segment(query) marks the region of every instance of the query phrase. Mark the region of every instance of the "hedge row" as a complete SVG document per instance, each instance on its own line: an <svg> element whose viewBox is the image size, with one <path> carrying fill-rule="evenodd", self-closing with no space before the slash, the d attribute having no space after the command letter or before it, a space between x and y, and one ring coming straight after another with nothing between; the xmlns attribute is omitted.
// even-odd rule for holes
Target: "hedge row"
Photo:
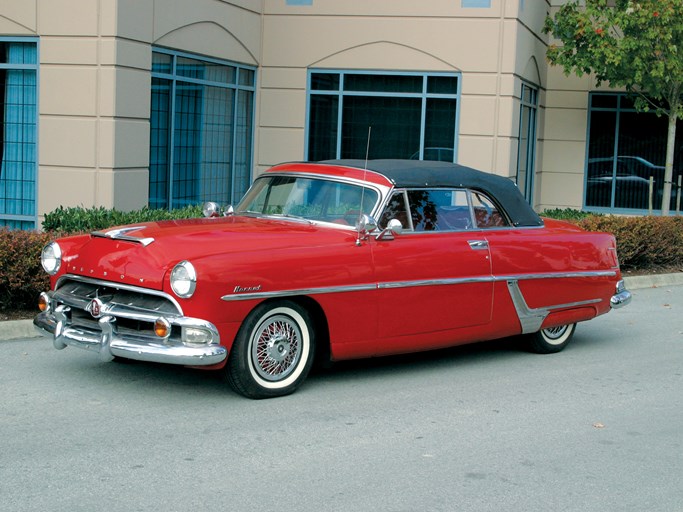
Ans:
<svg viewBox="0 0 683 512"><path fill-rule="evenodd" d="M87 232L99 230L114 226L163 220L199 217L203 215L201 206L188 206L184 208L172 210L143 208L143 209L127 212L101 207L86 208L76 207L63 208L61 206L52 212L46 214L42 226L44 231L70 233Z"/></svg>
<svg viewBox="0 0 683 512"><path fill-rule="evenodd" d="M27 309L36 308L38 294L48 289L49 285L49 280L40 263L40 256L43 246L53 237L48 233L15 230L11 231L5 228L0 230L0 311L18 309Z"/></svg>
<svg viewBox="0 0 683 512"><path fill-rule="evenodd" d="M190 207L180 210L169 211L147 209L126 213L103 209L61 208L47 215L43 227L46 232L12 231L0 228L0 311L16 309L30 309L35 306L37 295L49 286L48 279L40 264L40 255L42 248L48 241L66 233L87 232L117 225L169 218L201 217L200 207ZM543 215L568 220L590 231L604 231L615 234L622 269L643 269L662 266L677 266L683 269L683 217L621 217L606 215L593 215L570 210L543 211Z"/></svg>

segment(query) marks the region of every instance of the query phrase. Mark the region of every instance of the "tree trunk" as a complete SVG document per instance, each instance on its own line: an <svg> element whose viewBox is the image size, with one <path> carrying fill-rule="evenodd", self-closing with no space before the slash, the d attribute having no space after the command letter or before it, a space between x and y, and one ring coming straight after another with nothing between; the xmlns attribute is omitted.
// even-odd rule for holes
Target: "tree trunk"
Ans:
<svg viewBox="0 0 683 512"><path fill-rule="evenodd" d="M675 147L677 117L677 109L672 108L669 118L665 168L663 192L661 208L662 216L668 216L670 208L671 195L673 176L673 167Z"/></svg>

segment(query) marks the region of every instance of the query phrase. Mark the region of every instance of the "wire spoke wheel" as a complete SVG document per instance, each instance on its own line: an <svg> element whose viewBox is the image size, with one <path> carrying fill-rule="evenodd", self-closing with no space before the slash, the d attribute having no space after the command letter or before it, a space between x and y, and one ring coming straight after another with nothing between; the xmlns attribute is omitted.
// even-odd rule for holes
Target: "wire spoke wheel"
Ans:
<svg viewBox="0 0 683 512"><path fill-rule="evenodd" d="M542 329L538 332L526 335L526 339L530 350L537 353L544 354L559 352L565 348L572 338L576 328L576 323Z"/></svg>
<svg viewBox="0 0 683 512"><path fill-rule="evenodd" d="M307 310L295 302L286 300L261 304L250 313L240 329L233 345L226 369L226 375L230 384L238 393L251 398L265 398L289 394L298 388L305 379L312 365L315 345L315 335L312 318Z"/></svg>
<svg viewBox="0 0 683 512"><path fill-rule="evenodd" d="M251 356L254 367L259 376L269 381L276 381L282 379L294 369L301 357L301 343L302 335L296 323L291 318L284 315L278 315L269 318L256 329L252 344Z"/></svg>

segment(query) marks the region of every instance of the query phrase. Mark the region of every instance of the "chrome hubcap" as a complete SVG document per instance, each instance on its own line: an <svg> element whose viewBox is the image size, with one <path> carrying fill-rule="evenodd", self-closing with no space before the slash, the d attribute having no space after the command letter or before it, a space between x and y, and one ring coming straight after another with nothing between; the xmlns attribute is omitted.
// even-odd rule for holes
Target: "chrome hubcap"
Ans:
<svg viewBox="0 0 683 512"><path fill-rule="evenodd" d="M252 346L252 359L256 372L263 378L270 381L277 381L282 379L295 369L300 358L300 347L302 336L297 324L290 318L284 315L277 315L265 320L257 329L254 335Z"/></svg>
<svg viewBox="0 0 683 512"><path fill-rule="evenodd" d="M556 340L556 339L561 337L567 330L567 325L561 325L558 327L550 327L547 329L542 329L546 336L552 340Z"/></svg>

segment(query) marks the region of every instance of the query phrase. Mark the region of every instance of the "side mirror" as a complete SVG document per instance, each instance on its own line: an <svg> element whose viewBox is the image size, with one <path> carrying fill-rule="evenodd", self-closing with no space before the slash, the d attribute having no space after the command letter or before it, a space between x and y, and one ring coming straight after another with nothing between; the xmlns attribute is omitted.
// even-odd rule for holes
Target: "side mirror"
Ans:
<svg viewBox="0 0 683 512"><path fill-rule="evenodd" d="M403 228L401 222L397 219L392 219L388 221L387 226L382 232L377 235L376 240L393 240L395 236L402 234Z"/></svg>
<svg viewBox="0 0 683 512"><path fill-rule="evenodd" d="M202 208L203 217L207 218L211 218L220 216L220 207L217 203L213 202L205 202Z"/></svg>
<svg viewBox="0 0 683 512"><path fill-rule="evenodd" d="M211 218L223 216L229 216L234 214L234 208L230 205L223 210L221 208L217 203L213 202L205 202L202 208L202 212L205 218Z"/></svg>
<svg viewBox="0 0 683 512"><path fill-rule="evenodd" d="M372 217L366 214L362 214L359 219L356 227L361 234L366 235L377 229L378 225L376 220Z"/></svg>

